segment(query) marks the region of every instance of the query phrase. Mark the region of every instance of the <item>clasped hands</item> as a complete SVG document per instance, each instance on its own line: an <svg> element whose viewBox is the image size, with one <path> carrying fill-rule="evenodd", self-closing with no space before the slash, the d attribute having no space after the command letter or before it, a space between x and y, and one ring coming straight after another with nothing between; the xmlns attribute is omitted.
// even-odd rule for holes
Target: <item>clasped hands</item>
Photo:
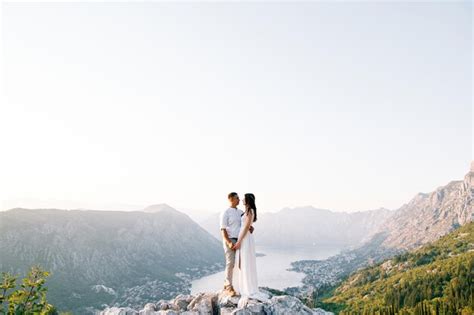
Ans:
<svg viewBox="0 0 474 315"><path fill-rule="evenodd" d="M230 241L228 241L227 246L231 249L235 251L236 250L240 249L241 243L241 241L239 240L234 244ZM254 229L252 225L251 227L250 225L249 232L252 233Z"/></svg>

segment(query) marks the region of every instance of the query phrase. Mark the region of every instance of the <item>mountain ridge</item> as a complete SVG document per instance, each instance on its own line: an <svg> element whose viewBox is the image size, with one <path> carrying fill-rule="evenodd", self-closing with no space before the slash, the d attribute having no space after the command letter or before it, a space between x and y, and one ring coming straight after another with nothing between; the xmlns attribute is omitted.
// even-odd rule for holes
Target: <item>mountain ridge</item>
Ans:
<svg viewBox="0 0 474 315"><path fill-rule="evenodd" d="M460 226L472 222L474 213L474 180L473 161L470 171L464 176L464 180L450 181L446 186L440 186L431 193L418 193L409 202L398 209L388 218L372 236L359 246L342 252L325 260L301 260L292 263L292 270L306 273L303 282L303 286L295 289L295 294L302 295L312 294L313 291L326 287L332 287L356 270L394 256L405 251L415 249L425 244L436 240Z"/></svg>
<svg viewBox="0 0 474 315"><path fill-rule="evenodd" d="M474 293L473 289L474 277L474 222L469 222L437 240L426 244L421 247L362 269L354 273L331 293L331 297L326 298L321 304L342 312L339 314L358 314L363 311L370 313L378 312L391 313L420 313L424 309L426 314L434 312L438 314L472 314L474 310Z"/></svg>
<svg viewBox="0 0 474 315"><path fill-rule="evenodd" d="M473 220L474 211L474 172L471 164L471 170L465 175L463 180L454 180L443 186L439 186L433 191L429 193L419 193L413 197L410 201L402 206L394 212L390 219L385 222L380 227L377 233L382 233L386 238L383 243L384 246L393 248L410 249L436 239L450 231L458 225L463 225Z"/></svg>
<svg viewBox="0 0 474 315"><path fill-rule="evenodd" d="M48 280L48 295L52 303L62 310L71 310L80 314L92 314L104 304L119 301L125 305L135 306L148 299L170 297L182 292L189 292L191 280L223 269L222 245L188 216L177 211L163 211L152 213L137 211L34 209L15 208L0 213L0 251L2 255L0 262L0 270L22 275L34 264L38 264L53 274ZM199 250L204 246L206 251Z"/></svg>

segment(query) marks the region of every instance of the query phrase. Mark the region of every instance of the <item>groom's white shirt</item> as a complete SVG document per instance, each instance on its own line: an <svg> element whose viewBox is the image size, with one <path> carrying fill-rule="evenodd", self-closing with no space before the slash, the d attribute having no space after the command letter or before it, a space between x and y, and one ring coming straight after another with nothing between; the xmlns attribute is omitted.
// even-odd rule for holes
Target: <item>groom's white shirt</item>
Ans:
<svg viewBox="0 0 474 315"><path fill-rule="evenodd" d="M238 238L240 230L241 224L241 216L244 212L241 210L237 208L228 208L220 214L220 227L221 229L225 228L227 232L229 238Z"/></svg>

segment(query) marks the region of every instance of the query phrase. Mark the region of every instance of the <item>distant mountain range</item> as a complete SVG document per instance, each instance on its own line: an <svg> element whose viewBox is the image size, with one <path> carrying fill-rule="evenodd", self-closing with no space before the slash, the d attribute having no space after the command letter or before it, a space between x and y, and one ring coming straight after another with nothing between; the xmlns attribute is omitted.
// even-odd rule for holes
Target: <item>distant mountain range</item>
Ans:
<svg viewBox="0 0 474 315"><path fill-rule="evenodd" d="M309 207L302 207L300 208L286 208L276 213L270 213L262 215L260 221L255 225L258 232L255 237L259 244L263 245L272 246L278 244L284 247L330 245L344 247L353 246L357 245L367 239L374 233L381 223L385 221L392 213L390 210L384 209L348 213L346 212L337 212Z"/></svg>
<svg viewBox="0 0 474 315"><path fill-rule="evenodd" d="M222 244L209 234L186 215L168 206L157 205L146 208L142 211L113 211L38 209L32 210L19 208L0 212L0 270L22 275L34 264L38 264L53 274L47 279L49 300L61 310L71 310L76 314L92 313L106 304L135 307L141 306L143 301L155 300L172 297L180 293L189 292L191 279L200 277L219 270L223 268Z"/></svg>
<svg viewBox="0 0 474 315"><path fill-rule="evenodd" d="M145 302L171 298L181 293L189 293L191 280L222 269L224 261L217 213L197 224L188 216L165 204L149 206L139 211L110 211L88 210L28 209L18 208L0 212L0 271L9 271L22 276L34 263L53 273L48 280L49 300L61 310L71 310L75 313L83 314L92 313L107 306L126 306L138 309ZM429 194L419 194L400 209L392 211L385 209L348 213L338 212L310 207L286 208L276 213L261 213L255 225L255 238L257 245L285 247L305 246L334 246L351 248L325 261L300 261L293 264L294 270L306 273L303 287L291 293L296 294L328 285L333 285L358 268L379 262L400 252L413 249L433 241L472 220L474 209L474 162L464 180L451 182Z"/></svg>
<svg viewBox="0 0 474 315"><path fill-rule="evenodd" d="M262 246L276 246L286 248L301 247L324 246L350 247L359 245L370 238L376 232L382 223L393 214L393 211L383 208L375 210L352 212L338 212L306 206L308 207L285 208L275 213L260 213L257 221L254 226L256 230L255 236L256 244ZM220 240L221 238L219 227L219 212L198 223L211 234Z"/></svg>
<svg viewBox="0 0 474 315"><path fill-rule="evenodd" d="M331 245L341 247L357 247L368 242L375 236L378 243L382 237L384 239L380 246L396 249L409 249L437 239L451 230L472 220L474 200L473 202L474 161L470 171L463 180L453 181L444 186L437 188L434 192L417 194L411 201L396 210L381 209L355 212L338 212L310 207L285 208L275 213L261 213L258 220L254 225L256 229L255 239L257 245L266 246L292 247L297 246L322 246ZM198 223L216 238L221 239L219 228L219 212Z"/></svg>
<svg viewBox="0 0 474 315"><path fill-rule="evenodd" d="M472 221L474 213L474 162L462 181L453 181L429 194L418 194L408 203L397 210L381 224L376 232L370 239L354 249L346 250L326 260L305 260L292 263L293 270L303 272L307 275L303 280L304 286L295 290L299 294L306 294L312 290L335 285L342 279L358 269L376 263L400 253L417 248L427 243L435 241L459 227Z"/></svg>

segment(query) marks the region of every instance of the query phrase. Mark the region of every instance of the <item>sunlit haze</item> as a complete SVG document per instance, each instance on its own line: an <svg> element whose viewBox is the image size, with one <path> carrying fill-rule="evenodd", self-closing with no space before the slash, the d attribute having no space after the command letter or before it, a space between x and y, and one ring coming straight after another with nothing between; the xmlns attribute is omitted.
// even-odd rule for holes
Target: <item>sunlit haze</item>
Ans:
<svg viewBox="0 0 474 315"><path fill-rule="evenodd" d="M472 62L472 2L445 3L306 2L294 3L161 3L157 2L91 3L2 3L2 101L0 108L0 211L18 206L37 207L138 208L157 203L166 203L176 208L194 211L218 211L227 206L226 194L231 191L255 193L260 211L275 211L282 208L308 205L340 211L368 210L383 207L396 209L419 192L428 192L453 180L462 179L473 159Z"/></svg>

